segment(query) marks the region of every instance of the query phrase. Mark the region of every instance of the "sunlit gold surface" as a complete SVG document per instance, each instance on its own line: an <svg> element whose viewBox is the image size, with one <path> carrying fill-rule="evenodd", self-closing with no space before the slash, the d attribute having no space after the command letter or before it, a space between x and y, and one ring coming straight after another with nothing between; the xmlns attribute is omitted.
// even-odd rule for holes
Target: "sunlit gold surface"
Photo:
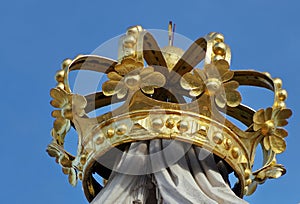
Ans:
<svg viewBox="0 0 300 204"><path fill-rule="evenodd" d="M56 75L57 86L49 91L52 98L51 105L56 109L51 113L55 119L52 131L53 139L47 150L50 156L55 157L57 161L63 168L63 173L69 175L69 181L72 185L76 185L78 178L83 180L83 188L89 201L97 194L95 184L91 177L91 169L94 164L95 160L113 147L126 143L137 141L157 139L173 139L189 143L208 149L226 161L233 169L238 177L242 192L240 196L253 194L257 185L264 183L267 178L277 178L285 173L284 166L276 163L276 154L281 153L287 148L284 138L288 135L282 127L287 124L287 120L292 114L285 104L287 93L282 87L281 79L273 79L270 74L253 71L234 71L230 69L231 52L229 46L225 43L223 34L217 33L211 33L203 38L199 38L184 54L177 48L167 47L161 52L153 37L139 26L128 28L127 33L120 39L118 62L113 60L96 56L80 56L73 60L66 59L62 64L62 68ZM83 63L87 63L85 69L101 72L107 74L108 80L102 84L102 92L84 96L72 93L68 83L68 71L79 70ZM241 104L242 98L237 87L246 85L266 88L274 91L274 102L272 107L255 111ZM64 139L72 123L79 134L78 155L74 156L64 150ZM124 101L123 106L95 118L90 118L85 114L90 111L119 101ZM256 149L261 144L265 158L262 167L256 170L252 168L254 163ZM231 122L225 119L221 112L234 118L247 126L247 130L243 131ZM179 101L175 101L162 87L174 92ZM195 67L203 58L204 69ZM191 102L184 101L183 96L192 98ZM208 131L212 126L214 131ZM144 59L148 65L144 66ZM180 69L183 65L187 69ZM156 64L164 69L157 68ZM191 60L188 64L185 60Z"/></svg>

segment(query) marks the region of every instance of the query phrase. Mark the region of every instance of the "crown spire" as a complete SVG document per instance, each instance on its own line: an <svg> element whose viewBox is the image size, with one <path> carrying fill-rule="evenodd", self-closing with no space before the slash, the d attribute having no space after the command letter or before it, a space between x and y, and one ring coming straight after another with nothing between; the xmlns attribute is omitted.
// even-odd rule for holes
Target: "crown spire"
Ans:
<svg viewBox="0 0 300 204"><path fill-rule="evenodd" d="M169 46L173 46L174 40L175 27L176 25L171 22L173 21L169 21L168 30L169 44Z"/></svg>

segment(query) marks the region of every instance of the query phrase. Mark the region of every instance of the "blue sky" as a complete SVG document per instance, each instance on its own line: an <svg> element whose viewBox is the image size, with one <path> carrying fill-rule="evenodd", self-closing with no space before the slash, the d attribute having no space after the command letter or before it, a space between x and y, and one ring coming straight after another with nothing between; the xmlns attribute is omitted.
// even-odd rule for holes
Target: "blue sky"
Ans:
<svg viewBox="0 0 300 204"><path fill-rule="evenodd" d="M267 181L264 185L260 186L252 196L245 198L251 203L300 203L299 176L299 130L299 72L300 22L299 12L300 6L300 1L259 0L245 1L230 0L226 1L219 0L213 1L204 0L186 1L161 1L156 0L148 1L102 1L98 0L82 1L39 1L35 0L21 1L13 0L1 2L0 13L0 40L1 98L0 103L2 110L0 145L1 165L0 172L2 177L0 203L11 203L15 204L24 203L64 204L68 203L77 204L86 203L81 187L72 188L58 166L45 152L46 147L50 140L50 131L53 120L50 116L51 111L49 89L55 85L54 76L64 58L74 57L78 54L89 54L102 43L124 32L128 26L140 24L145 28L154 29L166 29L169 19L175 22L177 32L191 39L195 39L212 31L218 31L225 35L226 42L230 45L233 56L232 63L232 69L253 69L270 72L272 76L281 77L289 94L287 105L294 110L288 127L289 133L287 140L288 148L286 152L278 157L279 162L285 165L288 171L286 175L280 179ZM258 92L251 90L245 100L252 106L258 109L264 101L264 97L256 96Z"/></svg>

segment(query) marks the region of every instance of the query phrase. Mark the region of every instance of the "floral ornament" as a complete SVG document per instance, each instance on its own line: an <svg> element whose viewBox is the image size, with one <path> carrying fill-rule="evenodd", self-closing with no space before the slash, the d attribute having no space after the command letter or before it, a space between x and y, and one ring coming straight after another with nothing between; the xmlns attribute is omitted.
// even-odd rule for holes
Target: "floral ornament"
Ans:
<svg viewBox="0 0 300 204"><path fill-rule="evenodd" d="M55 157L57 162L58 163L62 166L62 170L64 174L68 175L68 178L69 182L72 186L76 186L78 179L78 175L77 171L73 166L73 162L75 158L75 157L67 153L63 150L57 146L57 144L53 143L47 147L47 151L50 157Z"/></svg>
<svg viewBox="0 0 300 204"><path fill-rule="evenodd" d="M61 110L55 110L52 112L52 116L57 119L54 122L52 132L53 137L54 137L59 145L62 145L64 142L64 138L65 134L69 131L70 127L70 120L72 120L74 114L75 114L81 117L85 114L84 108L86 107L87 103L86 99L82 96L77 94L71 94L62 89L57 87L58 88L55 88L51 89L50 94L53 99L51 102L51 105L56 108L58 108Z"/></svg>
<svg viewBox="0 0 300 204"><path fill-rule="evenodd" d="M103 94L107 96L115 95L116 93L118 99L124 98L129 90L132 91L136 91L140 89L147 94L153 94L155 88L161 87L165 85L166 81L165 77L159 72L155 72L153 67L143 68L143 64L140 62L138 62L131 58L127 58L122 60L121 64L116 65L115 68L116 72L110 72L106 75L109 79L108 81L104 82L102 86Z"/></svg>
<svg viewBox="0 0 300 204"><path fill-rule="evenodd" d="M121 75L124 76L132 71L137 69L140 68L144 67L143 63L135 60L136 59L130 58L126 58L122 60L120 64L118 64L115 66L115 70Z"/></svg>
<svg viewBox="0 0 300 204"><path fill-rule="evenodd" d="M263 168L258 171L253 173L254 177L255 175L255 180L260 183L264 182L265 180L269 178L270 179L275 179L280 177L286 173L286 171L283 165L274 163L274 164L269 165Z"/></svg>
<svg viewBox="0 0 300 204"><path fill-rule="evenodd" d="M52 135L54 139L47 149L48 154L52 157L55 157L57 162L62 166L63 172L69 176L69 183L74 186L77 184L78 179L78 175L77 171L73 166L73 161L76 158L63 150L64 138L66 134L69 130L71 121L74 115L77 115L81 117L85 114L84 108L86 107L87 103L86 99L82 96L77 94L72 94L67 92L61 88L58 87L51 89L50 94L53 99L51 102L51 105L56 108L59 108L59 110L54 110L51 115L56 118L54 122L52 131Z"/></svg>
<svg viewBox="0 0 300 204"><path fill-rule="evenodd" d="M262 135L264 136L263 141L263 145L266 150L270 150L270 149L276 153L282 153L286 148L286 143L284 139L288 134L287 131L282 128L278 128L278 127L282 127L288 124L287 119L292 115L292 111L289 109L275 109L275 110L269 107L266 110L262 109L256 112L253 117L254 124L253 128L255 132L256 131L260 130Z"/></svg>
<svg viewBox="0 0 300 204"><path fill-rule="evenodd" d="M286 170L283 165L275 163L277 161L270 163L270 165L265 166L262 168L252 173L252 174L254 177L251 183L248 187L247 195L250 195L254 193L258 185L258 184L262 184L268 179L274 179L278 178L282 176L286 173Z"/></svg>
<svg viewBox="0 0 300 204"><path fill-rule="evenodd" d="M215 102L220 108L224 108L226 104L231 107L235 107L239 105L241 101L241 97L240 93L236 90L240 84L237 81L231 80L234 75L233 71L229 70L229 66L225 66L210 64L205 65L203 70L198 69L194 69L192 74L191 72L185 74L181 79L181 86L185 89L190 91L189 94L195 97L200 95L204 92L211 96L215 96Z"/></svg>

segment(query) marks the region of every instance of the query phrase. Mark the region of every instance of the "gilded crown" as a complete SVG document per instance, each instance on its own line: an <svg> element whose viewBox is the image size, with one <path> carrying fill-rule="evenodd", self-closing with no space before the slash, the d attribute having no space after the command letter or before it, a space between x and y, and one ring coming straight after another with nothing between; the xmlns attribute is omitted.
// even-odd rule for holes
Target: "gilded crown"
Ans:
<svg viewBox="0 0 300 204"><path fill-rule="evenodd" d="M94 55L77 56L74 60L67 59L62 64L62 69L57 72L56 76L57 86L49 91L52 98L51 105L56 108L51 114L55 119L52 132L53 139L47 149L50 156L55 157L57 162L62 166L63 172L69 176L69 181L72 185L76 185L78 179L82 180L84 190L88 200L92 200L101 189L101 185L97 183L92 174L96 171L106 180L113 166L101 162L101 158L112 154L114 148L122 149L122 144L145 140L159 139L175 140L199 146L209 150L222 159L233 169L238 179L239 192L235 192L240 196L249 195L255 191L257 184L261 184L270 178L277 178L286 173L284 166L276 162L276 154L282 153L286 148L285 137L289 134L282 127L287 125L287 119L292 115L291 110L286 108L285 101L288 93L283 89L281 80L277 78L272 78L270 74L253 71L238 71L230 69L231 52L229 46L224 41L224 36L219 33L210 33L206 36L198 39L184 52L179 48L170 45L161 49L152 35L140 26L135 26L129 28L124 36L120 39L118 55L118 61ZM84 96L72 93L68 80L68 73L75 70L90 70L105 74L108 78L102 85L102 91ZM242 97L238 90L238 86L253 86L265 88L274 92L274 101L272 106L256 111L241 103ZM65 137L71 127L75 128L79 138L77 155L72 155L64 149ZM121 106L109 112L94 118L88 117L87 113L97 109L118 102L124 102ZM258 144L262 147L264 158L262 167L258 169L253 169ZM241 130L238 125L226 119L226 115L232 117L247 126L247 130ZM203 67L195 68L203 60Z"/></svg>

